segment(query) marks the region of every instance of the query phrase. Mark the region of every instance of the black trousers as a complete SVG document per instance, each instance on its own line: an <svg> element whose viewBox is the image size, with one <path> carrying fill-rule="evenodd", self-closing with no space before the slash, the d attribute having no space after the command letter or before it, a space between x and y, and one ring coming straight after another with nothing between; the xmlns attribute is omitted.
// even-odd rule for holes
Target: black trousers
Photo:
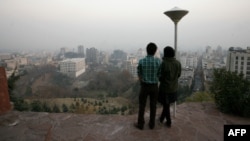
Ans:
<svg viewBox="0 0 250 141"><path fill-rule="evenodd" d="M163 120L166 119L168 123L171 123L170 106L170 102L169 102L166 100L162 103L163 107L163 108L160 118L161 121L165 121Z"/></svg>
<svg viewBox="0 0 250 141"><path fill-rule="evenodd" d="M158 96L158 84L149 84L141 83L141 87L139 95L139 104L138 121L138 126L143 127L145 122L144 116L145 110L146 105L148 96L149 96L150 100L150 116L149 125L153 127L155 125L156 107L157 100Z"/></svg>
<svg viewBox="0 0 250 141"><path fill-rule="evenodd" d="M165 93L167 94L162 93L160 94L163 100L161 100L161 104L163 105L163 108L160 118L161 121L165 121L163 120L165 119L168 121L166 122L171 124L171 119L170 108L170 104L175 102L177 99L177 92L173 92L175 93Z"/></svg>

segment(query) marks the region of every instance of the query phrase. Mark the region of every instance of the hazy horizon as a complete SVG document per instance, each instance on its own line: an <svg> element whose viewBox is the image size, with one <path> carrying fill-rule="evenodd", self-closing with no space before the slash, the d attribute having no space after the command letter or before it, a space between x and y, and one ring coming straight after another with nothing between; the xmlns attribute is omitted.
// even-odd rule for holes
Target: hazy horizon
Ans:
<svg viewBox="0 0 250 141"><path fill-rule="evenodd" d="M1 0L0 9L0 50L6 49L37 50L51 50L56 51L63 47L70 49L77 48L78 45L83 45L85 49L93 47L103 51L110 51L115 49L130 50L135 50L146 47L149 42L156 42L160 51L167 45L173 46L174 38L174 25L170 18L162 13L175 7L177 7L190 11L178 24L178 50L202 50L207 46L214 48L220 46L225 49L232 46L245 48L250 45L250 19L248 15L250 2L249 0L205 0L201 1L197 0L160 0L156 1L152 0L107 0L103 1L99 0L94 0L90 1L84 0Z"/></svg>

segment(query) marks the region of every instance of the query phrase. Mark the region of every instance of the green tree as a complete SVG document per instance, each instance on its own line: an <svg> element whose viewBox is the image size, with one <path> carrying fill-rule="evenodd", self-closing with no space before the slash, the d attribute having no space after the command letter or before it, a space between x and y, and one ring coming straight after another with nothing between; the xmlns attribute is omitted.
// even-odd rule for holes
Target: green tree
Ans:
<svg viewBox="0 0 250 141"><path fill-rule="evenodd" d="M32 96L32 90L31 86L27 86L26 88L25 95L28 96Z"/></svg>
<svg viewBox="0 0 250 141"><path fill-rule="evenodd" d="M74 112L76 108L76 106L72 103L70 106L70 112Z"/></svg>
<svg viewBox="0 0 250 141"><path fill-rule="evenodd" d="M50 108L46 102L45 101L42 105L42 108L44 112L52 112L51 108Z"/></svg>
<svg viewBox="0 0 250 141"><path fill-rule="evenodd" d="M58 113L60 113L60 111L59 107L55 104L53 107L53 112Z"/></svg>
<svg viewBox="0 0 250 141"><path fill-rule="evenodd" d="M124 113L128 108L126 107L128 106L122 106L121 111L122 112Z"/></svg>
<svg viewBox="0 0 250 141"><path fill-rule="evenodd" d="M68 108L66 104L63 104L62 107L62 111L64 112L68 112L69 111Z"/></svg>
<svg viewBox="0 0 250 141"><path fill-rule="evenodd" d="M42 104L39 100L34 100L31 104L31 111L38 112L42 112L43 111Z"/></svg>
<svg viewBox="0 0 250 141"><path fill-rule="evenodd" d="M215 69L213 74L214 78L210 88L210 90L214 96L215 102L219 109L223 112L237 115L242 116L250 117L250 83L244 78L243 74L238 75L236 72L231 72L227 71L224 69Z"/></svg>
<svg viewBox="0 0 250 141"><path fill-rule="evenodd" d="M26 101L25 102L23 98L14 98L16 99L14 103L14 108L19 111L28 111L30 106Z"/></svg>

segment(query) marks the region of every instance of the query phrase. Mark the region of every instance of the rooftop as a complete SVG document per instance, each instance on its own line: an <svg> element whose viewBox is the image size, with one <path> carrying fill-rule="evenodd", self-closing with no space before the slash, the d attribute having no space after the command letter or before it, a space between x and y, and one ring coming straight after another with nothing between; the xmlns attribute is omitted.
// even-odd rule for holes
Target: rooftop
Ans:
<svg viewBox="0 0 250 141"><path fill-rule="evenodd" d="M84 114L62 113L50 113L28 112L11 111L1 116L0 117L0 140L9 141L64 141L143 141L161 141L165 140L184 141L199 141L204 140L223 141L223 128L225 124L250 124L250 118L244 118L223 114L217 110L214 103L205 102L203 103L184 103L177 106L176 118L173 117L172 127L168 128L157 122L155 129L151 130L145 125L144 130L138 130L133 125L137 118L137 115L121 116L123 115L102 115ZM158 118L162 107L159 107L157 113L157 118ZM146 122L149 118L148 111L145 115Z"/></svg>

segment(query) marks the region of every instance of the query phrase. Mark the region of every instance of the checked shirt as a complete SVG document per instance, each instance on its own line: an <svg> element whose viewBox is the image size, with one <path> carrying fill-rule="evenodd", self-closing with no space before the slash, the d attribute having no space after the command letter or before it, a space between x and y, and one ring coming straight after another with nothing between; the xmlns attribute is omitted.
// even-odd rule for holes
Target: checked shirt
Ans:
<svg viewBox="0 0 250 141"><path fill-rule="evenodd" d="M137 68L137 73L140 80L145 83L150 84L157 84L159 80L160 70L161 61L160 59L150 55L147 55L146 57L140 60Z"/></svg>

